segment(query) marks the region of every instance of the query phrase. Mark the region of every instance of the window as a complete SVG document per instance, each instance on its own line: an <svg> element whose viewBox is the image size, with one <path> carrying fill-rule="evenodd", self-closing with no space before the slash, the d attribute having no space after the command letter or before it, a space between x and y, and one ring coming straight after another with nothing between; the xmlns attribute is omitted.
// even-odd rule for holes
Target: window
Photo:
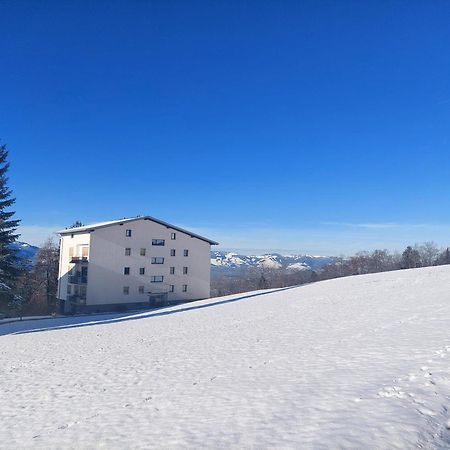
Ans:
<svg viewBox="0 0 450 450"><path fill-rule="evenodd" d="M185 249L184 252L184 256L187 257L189 253L189 250Z"/></svg>
<svg viewBox="0 0 450 450"><path fill-rule="evenodd" d="M139 294L144 294L144 286L139 286L138 290Z"/></svg>
<svg viewBox="0 0 450 450"><path fill-rule="evenodd" d="M187 292L187 287L189 287L185 284L183 285L182 286L182 290L183 292Z"/></svg>
<svg viewBox="0 0 450 450"><path fill-rule="evenodd" d="M176 256L176 250L175 249L171 249L170 254L170 256Z"/></svg>
<svg viewBox="0 0 450 450"><path fill-rule="evenodd" d="M130 256L131 254L131 248L125 248L125 256Z"/></svg>
<svg viewBox="0 0 450 450"><path fill-rule="evenodd" d="M151 276L151 280L149 281L154 282L163 282L163 278L165 277L161 276Z"/></svg>
<svg viewBox="0 0 450 450"><path fill-rule="evenodd" d="M157 246L164 246L165 244L165 240L163 239L153 239L152 241L152 245Z"/></svg>
<svg viewBox="0 0 450 450"><path fill-rule="evenodd" d="M170 267L170 274L173 275L175 274L175 267Z"/></svg>
<svg viewBox="0 0 450 450"><path fill-rule="evenodd" d="M185 276L188 272L188 267L183 267L183 273Z"/></svg>
<svg viewBox="0 0 450 450"><path fill-rule="evenodd" d="M175 240L176 238L176 233L171 233L171 240Z"/></svg>
<svg viewBox="0 0 450 450"><path fill-rule="evenodd" d="M71 238L74 238L74 234L71 234Z"/></svg>
<svg viewBox="0 0 450 450"><path fill-rule="evenodd" d="M145 248L141 248L140 251L140 256L145 256L146 254L146 250Z"/></svg>
<svg viewBox="0 0 450 450"><path fill-rule="evenodd" d="M145 267L141 267L139 270L139 274L142 275L146 274L145 273Z"/></svg>
<svg viewBox="0 0 450 450"><path fill-rule="evenodd" d="M72 258L74 254L74 247L70 247L69 250L69 257Z"/></svg>
<svg viewBox="0 0 450 450"><path fill-rule="evenodd" d="M123 294L125 295L129 295L129 288L128 286L124 286L123 289Z"/></svg>
<svg viewBox="0 0 450 450"><path fill-rule="evenodd" d="M69 283L67 286L67 294L69 294L69 296L72 292L72 287Z"/></svg>
<svg viewBox="0 0 450 450"><path fill-rule="evenodd" d="M169 292L174 292L174 285L170 285L169 288Z"/></svg>
<svg viewBox="0 0 450 450"><path fill-rule="evenodd" d="M131 229L127 229L126 232L126 237L131 237L132 233L132 230Z"/></svg>
<svg viewBox="0 0 450 450"><path fill-rule="evenodd" d="M154 264L164 264L164 257L152 257L151 259L151 263Z"/></svg>
<svg viewBox="0 0 450 450"><path fill-rule="evenodd" d="M124 275L130 275L130 267L124 267Z"/></svg>

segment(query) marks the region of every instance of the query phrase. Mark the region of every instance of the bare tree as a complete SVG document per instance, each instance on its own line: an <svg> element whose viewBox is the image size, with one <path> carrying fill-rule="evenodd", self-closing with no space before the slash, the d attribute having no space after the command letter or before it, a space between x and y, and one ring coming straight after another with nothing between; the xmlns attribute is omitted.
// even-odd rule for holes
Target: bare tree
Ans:
<svg viewBox="0 0 450 450"><path fill-rule="evenodd" d="M415 248L419 253L420 257L421 265L425 267L432 266L436 264L439 258L440 250L434 242L425 242L421 245L416 245Z"/></svg>
<svg viewBox="0 0 450 450"><path fill-rule="evenodd" d="M47 314L56 312L56 302L58 279L59 257L59 247L49 238L39 250L36 256L36 260L34 265L29 272L23 274L18 283L18 294L26 301L25 309L28 314Z"/></svg>

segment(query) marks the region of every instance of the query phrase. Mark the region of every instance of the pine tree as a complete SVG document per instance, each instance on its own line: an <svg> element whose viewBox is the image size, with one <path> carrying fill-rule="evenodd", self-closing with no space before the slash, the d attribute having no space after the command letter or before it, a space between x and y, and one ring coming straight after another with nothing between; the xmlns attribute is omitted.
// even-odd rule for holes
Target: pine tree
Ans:
<svg viewBox="0 0 450 450"><path fill-rule="evenodd" d="M74 228L81 227L85 225L81 222L82 221L77 220L72 224L72 225L68 227L69 229Z"/></svg>
<svg viewBox="0 0 450 450"><path fill-rule="evenodd" d="M411 246L408 246L405 250L402 255L402 268L407 269L420 267L420 254L417 249L412 248Z"/></svg>
<svg viewBox="0 0 450 450"><path fill-rule="evenodd" d="M15 202L15 198L11 197L12 191L8 188L7 181L8 183L7 173L9 168L8 157L8 153L5 145L0 145L0 282L8 286L13 283L19 272L16 251L12 248L11 244L15 242L19 236L16 231L20 221L13 218L15 212L9 209Z"/></svg>

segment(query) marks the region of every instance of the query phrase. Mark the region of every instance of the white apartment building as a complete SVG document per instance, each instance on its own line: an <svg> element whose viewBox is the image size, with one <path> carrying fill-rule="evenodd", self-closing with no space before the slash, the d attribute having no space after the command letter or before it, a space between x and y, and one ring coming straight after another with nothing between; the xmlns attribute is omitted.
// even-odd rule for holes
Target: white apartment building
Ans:
<svg viewBox="0 0 450 450"><path fill-rule="evenodd" d="M141 308L172 302L187 301L208 298L210 294L210 246L219 243L150 216L135 217L62 230L58 232L60 239L60 252L58 294L62 313L121 310Z"/></svg>

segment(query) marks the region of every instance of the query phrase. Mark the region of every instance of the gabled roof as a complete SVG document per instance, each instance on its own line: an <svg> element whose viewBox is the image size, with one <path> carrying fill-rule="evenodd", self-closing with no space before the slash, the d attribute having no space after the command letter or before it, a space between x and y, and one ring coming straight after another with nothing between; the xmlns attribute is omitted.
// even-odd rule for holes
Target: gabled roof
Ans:
<svg viewBox="0 0 450 450"><path fill-rule="evenodd" d="M209 239L184 229L168 223L150 216L139 216L131 218L126 218L104 222L96 223L79 227L70 228L58 231L56 233L62 236L70 234L75 234L93 231L93 230L97 229L130 222L141 220L149 220L159 224L186 234L194 238L200 239L213 245L218 245L218 242Z"/></svg>

